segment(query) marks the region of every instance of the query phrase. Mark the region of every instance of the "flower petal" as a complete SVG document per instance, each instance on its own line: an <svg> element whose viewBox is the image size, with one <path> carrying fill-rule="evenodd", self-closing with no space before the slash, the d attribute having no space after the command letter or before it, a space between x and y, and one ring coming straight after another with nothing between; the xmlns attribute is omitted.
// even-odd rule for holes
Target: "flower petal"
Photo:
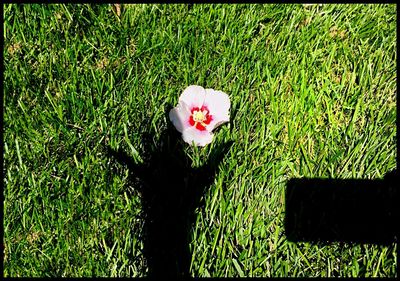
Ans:
<svg viewBox="0 0 400 281"><path fill-rule="evenodd" d="M186 88L181 95L179 99L179 101L183 101L184 102L188 105L189 109L192 109L193 107L197 107L201 108L204 102L205 97L206 93L205 89L203 87L195 85L191 85Z"/></svg>
<svg viewBox="0 0 400 281"><path fill-rule="evenodd" d="M206 129L211 132L212 131L221 125L225 123L229 122L229 117L225 118L227 119L219 118L221 119L216 119L212 121L211 122L209 125L207 125Z"/></svg>
<svg viewBox="0 0 400 281"><path fill-rule="evenodd" d="M191 126L189 123L189 121L191 113L188 107L185 103L185 102L180 101L176 107L171 109L169 113L169 117L171 121L177 130L182 133L184 130Z"/></svg>
<svg viewBox="0 0 400 281"><path fill-rule="evenodd" d="M201 131L195 128L195 127L191 127L183 131L182 136L184 141L192 145L194 141L195 146L204 146L212 142L213 138L213 134L212 133L207 131L208 130Z"/></svg>
<svg viewBox="0 0 400 281"><path fill-rule="evenodd" d="M222 124L229 121L229 117L230 101L229 96L225 93L221 91L216 91L212 89L206 89L206 94L204 102L204 106L208 107L209 111L213 118L209 125L207 126L207 130L210 131Z"/></svg>

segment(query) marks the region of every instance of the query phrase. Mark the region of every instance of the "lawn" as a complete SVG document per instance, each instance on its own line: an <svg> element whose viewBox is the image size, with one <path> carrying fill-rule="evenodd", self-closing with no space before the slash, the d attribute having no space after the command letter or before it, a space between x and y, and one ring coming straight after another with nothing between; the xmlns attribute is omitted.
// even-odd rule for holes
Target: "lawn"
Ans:
<svg viewBox="0 0 400 281"><path fill-rule="evenodd" d="M121 5L119 13L113 5L30 5L4 4L4 49L3 135L4 214L3 219L4 277L67 276L146 276L150 273L145 228L152 193L147 190L132 167L136 165L180 176L179 167L167 162L160 166L146 165L163 153L165 147L179 147L169 151L186 160L187 168L194 173L203 167L214 167L195 200L181 217L188 219L181 245L188 250L188 275L202 277L359 276L397 277L397 243L386 245L336 242L289 242L285 233L285 187L290 178L378 179L396 168L396 35L397 7L393 4L288 5L212 4ZM203 148L188 146L179 138L173 142L168 110L177 104L179 96L189 84L224 91L231 99L230 121L216 130L213 142ZM156 205L167 206L183 196L170 185L161 186L164 203L159 197Z"/></svg>

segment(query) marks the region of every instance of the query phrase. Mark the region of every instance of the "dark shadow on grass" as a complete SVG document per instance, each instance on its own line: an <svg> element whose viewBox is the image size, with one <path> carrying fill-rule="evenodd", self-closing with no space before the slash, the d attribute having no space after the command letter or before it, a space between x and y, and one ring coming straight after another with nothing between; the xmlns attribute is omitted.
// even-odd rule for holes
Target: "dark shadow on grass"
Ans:
<svg viewBox="0 0 400 281"><path fill-rule="evenodd" d="M286 192L286 204L285 229L288 240L296 242L304 241L313 242L332 242L337 241L361 244L368 243L383 245L387 245L397 241L397 228L399 220L398 205L398 187L399 177L396 170L387 174L383 180L353 179L316 179L310 178L289 180Z"/></svg>
<svg viewBox="0 0 400 281"><path fill-rule="evenodd" d="M206 164L199 168L191 168L192 161L184 152L184 144L181 138L181 134L170 124L167 129L163 132L158 143L151 145L151 134L144 138L146 150L144 163L139 165L124 151L120 150L116 151L108 147L109 154L119 162L129 168L131 182L139 182L138 186L141 197L143 213L145 219L143 240L144 244L144 253L149 271L147 277L177 277L181 278L188 277L191 259L191 254L189 250L190 227L195 222L195 209L202 207L201 198L214 179L219 164L230 148L233 142L227 143L213 149Z"/></svg>

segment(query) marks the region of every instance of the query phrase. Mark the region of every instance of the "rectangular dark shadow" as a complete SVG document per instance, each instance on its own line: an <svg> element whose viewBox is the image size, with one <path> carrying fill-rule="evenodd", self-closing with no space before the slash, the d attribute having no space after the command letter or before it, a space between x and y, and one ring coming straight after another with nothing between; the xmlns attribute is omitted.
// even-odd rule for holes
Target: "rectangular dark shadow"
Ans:
<svg viewBox="0 0 400 281"><path fill-rule="evenodd" d="M396 171L381 180L353 179L320 179L316 178L292 179L288 182L286 193L285 229L288 240L295 242L306 241L331 242L336 241L360 243L389 244L397 241L397 227L399 223L398 206L398 189L396 185L399 178Z"/></svg>

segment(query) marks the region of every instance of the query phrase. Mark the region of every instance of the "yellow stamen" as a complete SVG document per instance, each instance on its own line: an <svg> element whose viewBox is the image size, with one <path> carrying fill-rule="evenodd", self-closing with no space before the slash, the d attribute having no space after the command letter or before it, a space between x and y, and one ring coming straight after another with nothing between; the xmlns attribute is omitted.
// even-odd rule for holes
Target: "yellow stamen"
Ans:
<svg viewBox="0 0 400 281"><path fill-rule="evenodd" d="M202 121L206 120L206 115L207 111L194 111L193 114L193 120L196 122L201 122L202 124Z"/></svg>

